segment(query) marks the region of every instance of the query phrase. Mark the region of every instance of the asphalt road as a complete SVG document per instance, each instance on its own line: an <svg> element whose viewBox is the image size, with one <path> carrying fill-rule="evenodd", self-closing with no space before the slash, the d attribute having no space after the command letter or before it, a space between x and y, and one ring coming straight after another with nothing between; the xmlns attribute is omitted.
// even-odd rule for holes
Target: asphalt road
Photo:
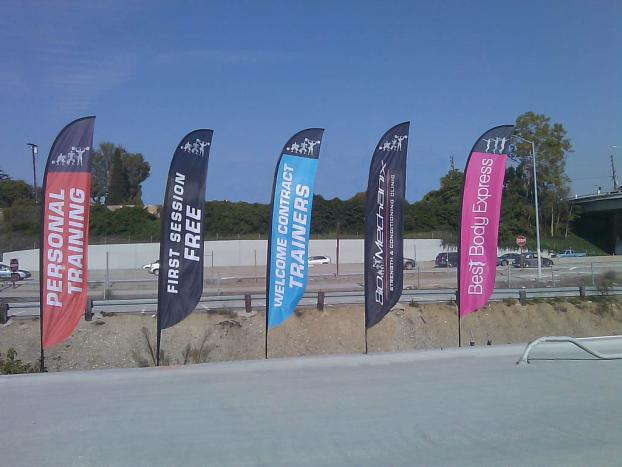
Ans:
<svg viewBox="0 0 622 467"><path fill-rule="evenodd" d="M615 270L622 274L622 261L617 257L594 257L590 258L576 258L556 259L555 268L543 268L543 279L537 280L537 269L497 268L497 288L534 287L556 287L568 285L592 284L592 278L608 270ZM205 269L205 276L204 293L243 293L265 290L265 283L261 275L265 273L265 268L239 267ZM322 265L311 268L307 290L352 290L358 288L362 289L363 264L345 264L340 266L340 277L335 277L335 265ZM113 298L148 298L157 296L157 278L141 270L111 270L108 275L111 294ZM418 269L404 272L404 288L429 289L456 288L456 268L435 268L432 263L422 263ZM38 279L34 275L33 278L20 282L16 288L0 284L0 297L5 298L9 301L32 301L38 298ZM105 271L89 271L90 295L95 299L103 299L106 276Z"/></svg>
<svg viewBox="0 0 622 467"><path fill-rule="evenodd" d="M393 354L359 355L221 363L177 367L8 376L0 377L0 401L2 452L0 464L9 466L172 465L350 466L474 465L619 465L622 454L622 361L596 361L565 344L548 344L533 355L556 359L516 365L524 346L504 346ZM621 340L602 339L592 344L602 352L622 352Z"/></svg>

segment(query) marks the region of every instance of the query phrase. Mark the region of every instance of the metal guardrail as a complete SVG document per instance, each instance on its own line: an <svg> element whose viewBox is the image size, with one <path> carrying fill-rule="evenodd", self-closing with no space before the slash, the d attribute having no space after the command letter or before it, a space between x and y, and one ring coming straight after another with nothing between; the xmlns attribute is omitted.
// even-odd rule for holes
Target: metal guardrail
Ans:
<svg viewBox="0 0 622 467"><path fill-rule="evenodd" d="M534 340L527 345L522 355L517 364L525 363L529 363L529 355L535 346L544 343L570 343L590 354L598 359L607 360L615 360L622 359L622 353L616 354L602 354L580 342L591 338L575 338L567 336L545 336Z"/></svg>
<svg viewBox="0 0 622 467"><path fill-rule="evenodd" d="M594 287L559 287L555 288L541 288L527 289L523 288L507 289L495 289L490 301L498 301L506 299L515 299L523 302L530 299L589 296L597 296L602 294ZM265 293L210 295L202 296L197 307L197 311L205 311L223 309L245 309L249 312L253 308L265 308ZM361 289L350 291L328 291L306 292L300 302L300 306L315 306L320 310L326 305L355 305L364 303L364 293ZM104 311L108 308L114 307L114 313L129 313L154 312L158 302L156 297L146 299L126 299L92 300L88 312ZM399 301L404 304L413 301L419 303L436 303L456 300L456 289L441 289L419 290L414 289L404 291ZM31 317L38 316L39 302L16 302L8 304L11 310L22 310L15 314L9 313L9 317ZM622 295L622 287L613 287L607 292L611 295ZM150 310L140 309L135 307L154 307Z"/></svg>

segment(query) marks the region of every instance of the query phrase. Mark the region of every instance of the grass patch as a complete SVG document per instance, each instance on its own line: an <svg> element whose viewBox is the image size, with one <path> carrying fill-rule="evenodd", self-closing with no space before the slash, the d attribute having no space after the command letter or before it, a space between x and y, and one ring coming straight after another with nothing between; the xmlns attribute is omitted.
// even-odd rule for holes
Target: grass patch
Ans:
<svg viewBox="0 0 622 467"><path fill-rule="evenodd" d="M607 296L610 294L611 290L617 283L618 278L616 272L612 270L605 272L599 276L596 280L596 287L601 296Z"/></svg>
<svg viewBox="0 0 622 467"><path fill-rule="evenodd" d="M209 334L205 331L199 345L193 345L189 343L187 344L182 353L182 360L184 365L189 364L193 364L204 363L209 361L209 356L212 351L215 347L212 345L208 345Z"/></svg>
<svg viewBox="0 0 622 467"><path fill-rule="evenodd" d="M580 308L584 305L587 300L587 298L581 297L568 297L567 300L571 304Z"/></svg>
<svg viewBox="0 0 622 467"><path fill-rule="evenodd" d="M143 356L143 353L135 349L132 350L132 355L138 366L143 367L156 366L157 359L156 358L156 345L152 341L150 331L144 325L141 329L141 333L143 337L143 342L146 351L147 357ZM160 350L160 366L167 366L171 364L171 359L164 351Z"/></svg>
<svg viewBox="0 0 622 467"><path fill-rule="evenodd" d="M233 308L229 308L223 307L224 308L212 309L208 309L207 312L208 314L225 316L226 317L230 318L234 318L238 317L236 312Z"/></svg>
<svg viewBox="0 0 622 467"><path fill-rule="evenodd" d="M189 364L204 363L208 361L210 353L214 350L215 346L208 344L210 334L206 331L203 335L200 341L196 344L188 343L185 347L176 363L180 363L184 365ZM146 327L141 327L141 333L143 338L144 352L134 349L132 351L132 356L139 367L150 367L156 365L156 348L152 340L150 332ZM168 366L174 364L173 358L160 349L160 366Z"/></svg>
<svg viewBox="0 0 622 467"><path fill-rule="evenodd" d="M31 364L16 358L17 353L14 348L9 348L4 356L0 352L0 374L18 374L39 372L38 364Z"/></svg>

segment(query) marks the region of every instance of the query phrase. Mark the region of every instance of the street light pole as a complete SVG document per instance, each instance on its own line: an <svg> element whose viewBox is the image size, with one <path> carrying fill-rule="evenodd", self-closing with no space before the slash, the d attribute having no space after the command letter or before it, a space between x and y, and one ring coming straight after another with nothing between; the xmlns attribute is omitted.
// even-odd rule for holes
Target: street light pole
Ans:
<svg viewBox="0 0 622 467"><path fill-rule="evenodd" d="M34 196L35 206L37 203L38 194L37 187L36 163L36 155L38 152L38 145L37 145L33 143L27 143L27 145L31 147L32 154L33 170L33 178Z"/></svg>
<svg viewBox="0 0 622 467"><path fill-rule="evenodd" d="M617 181L617 177L615 165L614 160L614 152L617 147L617 145L612 145L611 148L612 149L610 157L612 174L613 188L613 192L617 192L619 187Z"/></svg>
<svg viewBox="0 0 622 467"><path fill-rule="evenodd" d="M533 171L534 187L535 216L536 218L536 233L537 247L538 269L538 278L541 279L542 277L542 268L541 253L540 236L539 213L538 191L537 182L536 155L535 143L524 138L522 136L516 135L516 137L522 140L527 143L531 144L532 148Z"/></svg>

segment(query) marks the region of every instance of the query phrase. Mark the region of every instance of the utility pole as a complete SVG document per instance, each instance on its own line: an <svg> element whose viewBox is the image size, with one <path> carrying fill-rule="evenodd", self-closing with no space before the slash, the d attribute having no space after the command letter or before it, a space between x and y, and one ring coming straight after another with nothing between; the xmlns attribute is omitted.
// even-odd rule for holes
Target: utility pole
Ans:
<svg viewBox="0 0 622 467"><path fill-rule="evenodd" d="M616 170L614 162L613 149L614 149L618 146L613 145L612 147L611 145L612 151L610 155L611 169L612 173L613 189L614 192L618 191L619 186L617 181L617 177Z"/></svg>
<svg viewBox="0 0 622 467"><path fill-rule="evenodd" d="M538 278L541 279L542 277L542 268L541 251L540 236L539 213L538 191L537 182L536 157L536 151L535 142L526 139L519 135L515 135L516 138L520 139L527 144L531 144L532 150L533 171L534 193L535 214L536 226L537 257L538 261Z"/></svg>
<svg viewBox="0 0 622 467"><path fill-rule="evenodd" d="M26 143L28 144L26 145L31 147L32 154L33 172L33 180L34 194L34 198L35 206L37 203L38 194L37 185L36 162L36 156L38 152L38 145L37 145L33 143Z"/></svg>

